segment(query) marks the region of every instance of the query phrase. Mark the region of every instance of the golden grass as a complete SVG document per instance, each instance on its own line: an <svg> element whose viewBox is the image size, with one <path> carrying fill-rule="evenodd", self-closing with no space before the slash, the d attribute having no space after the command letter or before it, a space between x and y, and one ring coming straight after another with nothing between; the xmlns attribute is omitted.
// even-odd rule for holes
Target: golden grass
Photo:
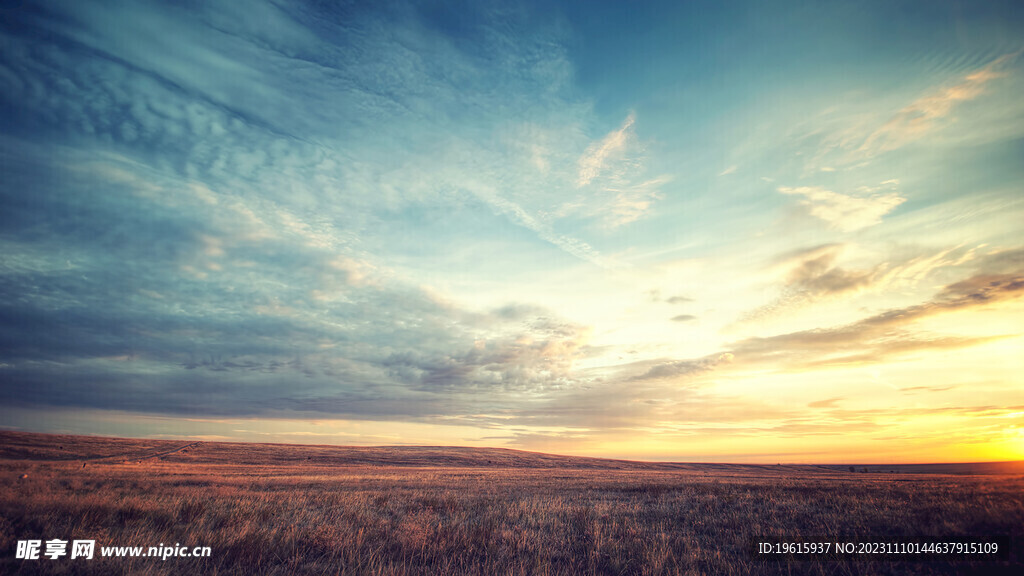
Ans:
<svg viewBox="0 0 1024 576"><path fill-rule="evenodd" d="M82 440L90 461L52 455L51 442L64 442L64 452L73 455L78 448L74 438L5 434L0 469L0 574L462 574L499 575L538 574L955 574L974 569L983 573L1020 567L1006 563L818 561L783 562L759 560L751 552L751 543L762 540L848 541L975 540L1005 534L1014 539L1014 563L1024 555L1024 477L852 474L812 467L696 466L677 468L594 460L570 459L516 452L402 448L369 449L205 443L181 453L145 460L145 449L157 453L186 444L111 440L100 450L95 439ZM31 538L97 539L97 546L175 544L212 547L212 558L14 560L15 541ZM423 466L447 458L463 465Z"/></svg>

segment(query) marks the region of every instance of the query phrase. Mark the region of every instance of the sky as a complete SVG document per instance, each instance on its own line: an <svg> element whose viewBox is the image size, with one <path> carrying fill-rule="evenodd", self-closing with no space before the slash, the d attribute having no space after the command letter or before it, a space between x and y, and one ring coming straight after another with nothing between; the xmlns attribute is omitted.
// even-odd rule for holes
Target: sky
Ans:
<svg viewBox="0 0 1024 576"><path fill-rule="evenodd" d="M141 437L357 445L462 445L648 460L771 463L947 462L1024 459L1024 50L1024 4L1013 2L440 2L54 0L0 3L0 425L1 429Z"/></svg>

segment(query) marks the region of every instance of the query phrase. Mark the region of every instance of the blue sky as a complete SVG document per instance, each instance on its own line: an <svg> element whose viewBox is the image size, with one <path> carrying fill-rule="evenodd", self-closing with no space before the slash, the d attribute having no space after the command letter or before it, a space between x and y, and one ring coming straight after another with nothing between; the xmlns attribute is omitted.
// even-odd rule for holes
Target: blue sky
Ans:
<svg viewBox="0 0 1024 576"><path fill-rule="evenodd" d="M832 461L978 460L1024 458L1021 333L1024 317L1024 100L1024 12L1017 3L569 3L310 3L253 1L180 3L95 1L6 3L0 22L0 399L0 425L12 429L143 436L359 444L460 444L650 459Z"/></svg>

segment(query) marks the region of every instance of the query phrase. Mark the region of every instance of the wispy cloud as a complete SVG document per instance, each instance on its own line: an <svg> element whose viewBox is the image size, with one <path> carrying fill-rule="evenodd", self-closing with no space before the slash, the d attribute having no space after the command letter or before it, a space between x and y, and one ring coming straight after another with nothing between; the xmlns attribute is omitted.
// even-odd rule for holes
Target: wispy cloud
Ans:
<svg viewBox="0 0 1024 576"><path fill-rule="evenodd" d="M575 187L582 189L593 189L589 195L563 207L566 212L580 212L601 217L611 229L636 221L649 211L653 203L661 197L660 188L671 180L667 175L653 178L643 178L643 164L642 151L634 132L635 114L630 113L620 128L611 132L600 140L592 143L578 160L578 172Z"/></svg>
<svg viewBox="0 0 1024 576"><path fill-rule="evenodd" d="M542 239L572 255L606 269L621 268L623 265L603 255L586 242L577 238L555 232L552 227L517 204L499 195L489 188L474 187L473 193L491 206L500 213L505 215L518 224L534 232Z"/></svg>
<svg viewBox="0 0 1024 576"><path fill-rule="evenodd" d="M843 397L836 397L808 403L808 407L813 408L834 408L836 404L844 399Z"/></svg>
<svg viewBox="0 0 1024 576"><path fill-rule="evenodd" d="M667 379L692 376L713 370L719 365L732 363L734 356L731 352L727 352L693 360L680 360L656 363L644 372L631 379L636 380Z"/></svg>
<svg viewBox="0 0 1024 576"><path fill-rule="evenodd" d="M582 187L587 185L598 176L609 169L609 163L623 152L631 139L635 137L632 128L635 122L635 115L631 113L625 120L620 128L609 133L602 139L590 145L578 161L579 171L577 182L577 187Z"/></svg>
<svg viewBox="0 0 1024 576"><path fill-rule="evenodd" d="M782 369L803 369L832 365L875 363L891 357L914 351L955 349L970 346L1006 336L998 335L981 337L939 336L913 331L910 327L919 320L942 314L987 306L1024 298L1024 271L1008 274L981 273L946 287L933 299L921 304L890 310L844 326L800 331L775 336L750 338L737 342L728 348L735 356L737 363L772 364Z"/></svg>
<svg viewBox="0 0 1024 576"><path fill-rule="evenodd" d="M941 270L955 269L975 260L977 249L956 246L903 259L895 258L866 265L862 261L852 265L844 260L849 253L858 251L857 245L831 243L789 252L774 260L768 272L778 284L779 296L771 302L743 315L740 322L754 321L779 317L783 314L819 302L855 297L865 294L898 290L902 291L915 290ZM984 269L995 270L993 263L987 261Z"/></svg>
<svg viewBox="0 0 1024 576"><path fill-rule="evenodd" d="M831 191L819 186L783 187L776 188L780 193L802 197L799 202L807 208L810 214L828 223L832 226L844 232L853 232L879 223L885 215L907 200L894 191L880 193L870 192L865 195L850 195Z"/></svg>
<svg viewBox="0 0 1024 576"><path fill-rule="evenodd" d="M873 270L847 270L835 264L845 247L835 244L830 244L813 248L802 252L789 261L789 270L786 277L786 287L809 296L831 295L842 294L859 289L870 284L877 273L877 269Z"/></svg>
<svg viewBox="0 0 1024 576"><path fill-rule="evenodd" d="M862 290L877 282L885 271L885 265L879 265L871 269L850 269L839 266L838 262L846 247L841 244L825 244L787 254L778 260L774 266L782 277L781 295L772 302L744 315L741 322L766 318L819 299L838 296Z"/></svg>
<svg viewBox="0 0 1024 576"><path fill-rule="evenodd" d="M654 202L662 197L658 189L671 180L667 177L661 177L637 183L620 186L615 185L609 186L606 190L614 194L614 198L610 202L610 210L604 220L612 227L622 226L638 220L648 212Z"/></svg>
<svg viewBox="0 0 1024 576"><path fill-rule="evenodd" d="M872 90L868 81L865 89L837 95L837 103L816 114L795 119L787 133L797 137L790 143L797 147L803 177L860 170L868 166L884 166L886 156L913 143L925 141L930 145L941 141L945 147L956 141L977 143L1016 139L1020 137L1019 119L1023 109L1009 94L1011 90L1019 90L1020 78L1014 67L1022 51L1017 51L999 57L965 72L961 62L978 59L964 57L959 64L946 63L956 70L944 74L950 80L925 88L922 95L915 98L906 94L896 97L890 90ZM915 78L911 75L906 82L907 87L913 86ZM761 145L774 147L776 143L765 143L762 139ZM909 102L900 108L892 104ZM974 101L979 105L966 106Z"/></svg>
<svg viewBox="0 0 1024 576"><path fill-rule="evenodd" d="M693 359L663 361L652 365L641 363L625 368L631 379L672 378L694 378L706 372L728 368L741 370L750 368L771 370L790 373L833 367L874 364L916 352L932 352L959 349L1018 335L1013 333L982 336L968 336L933 334L914 327L918 321L943 314L998 305L1024 298L1024 270L1010 273L980 273L945 287L930 300L920 304L890 310L841 326L797 331L772 336L747 338L727 345L724 352Z"/></svg>
<svg viewBox="0 0 1024 576"><path fill-rule="evenodd" d="M985 66L966 75L961 81L954 85L940 88L931 93L916 100L901 110L893 117L866 138L857 151L868 156L896 149L921 138L938 127L941 120L950 116L957 105L975 99L984 94L988 85L995 80L1004 77L1009 73L1007 69L1022 52L1017 52L1001 56Z"/></svg>

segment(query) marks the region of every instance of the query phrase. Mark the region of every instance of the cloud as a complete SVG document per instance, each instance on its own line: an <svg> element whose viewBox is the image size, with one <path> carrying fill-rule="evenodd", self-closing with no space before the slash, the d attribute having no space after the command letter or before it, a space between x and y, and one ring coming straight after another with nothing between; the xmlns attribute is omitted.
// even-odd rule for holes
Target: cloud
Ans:
<svg viewBox="0 0 1024 576"><path fill-rule="evenodd" d="M512 27L475 38L483 47L466 51L412 12L396 19L369 8L348 11L341 22L330 7L304 8L259 2L244 17L228 2L208 2L195 12L172 11L155 2L119 3L114 11L83 1L64 5L65 19L23 15L26 30L38 26L69 42L47 46L47 59L29 57L40 41L28 34L10 36L7 63L22 85L39 93L12 91L9 95L33 122L48 124L47 131L100 139L105 149L133 159L135 169L144 168L162 178L178 170L191 180L190 188L199 199L240 203L269 228L305 235L310 242L338 243L341 229L368 238L376 211L424 202L452 202L446 190L470 190L500 214L558 248L587 261L613 268L589 243L555 227L545 216L545 204L573 189L574 174L512 174L518 164L556 163L571 172L570 160L555 152L578 147L575 128L587 113L559 89L570 72L555 27L533 27L528 35ZM628 222L644 212L653 183L639 182L609 204L609 221ZM499 145L486 136L510 117L525 118L534 127ZM499 16L482 7L470 16L484 22ZM468 108L481 111L470 121L452 122ZM526 16L511 10L499 17L513 20ZM359 29L380 31L373 34L353 33ZM186 41L169 43L169 34ZM90 50L74 50L77 42Z"/></svg>
<svg viewBox="0 0 1024 576"><path fill-rule="evenodd" d="M480 391L490 393L539 391L557 389L572 383L571 373L574 362L582 356L584 347L589 339L589 329L568 323L554 321L546 317L538 317L519 333L477 340L467 349L455 353L428 356L413 352L401 352L388 357L383 362L395 379L425 391L438 392Z"/></svg>
<svg viewBox="0 0 1024 576"><path fill-rule="evenodd" d="M209 302L193 315L172 309L182 305L192 307L199 303L178 301L168 308L158 299L147 308L138 298L126 298L126 304L95 310L68 307L52 312L38 308L0 306L0 343L5 367L0 378L0 394L10 406L77 406L175 414L274 416L284 409L360 418L427 418L479 412L485 405L520 405L505 394L555 390L573 384L573 364L585 355L589 329L532 310L514 314L480 315L438 306L427 295L394 286L356 287L350 296L358 306L298 300L291 302L286 313L275 310L242 314L225 301ZM81 298L89 295L79 287L76 292Z"/></svg>
<svg viewBox="0 0 1024 576"><path fill-rule="evenodd" d="M17 13L2 34L1 68L15 80L0 98L10 111L0 143L1 202L0 275L0 399L21 406L75 406L183 414L271 415L290 410L403 420L478 413L487 407L519 408L525 400L505 395L541 393L573 384L573 365L588 353L589 330L531 304L513 304L496 313L480 313L425 288L422 275L386 263L417 261L408 254L437 256L476 241L480 237L451 224L454 211L491 232L509 223L529 232L517 247L550 244L569 255L610 269L619 266L551 215L576 190L577 152L585 147L577 126L594 121L591 110L568 95L565 82L571 75L557 26L505 26L528 14L482 7L463 16L481 21L473 40L454 38L415 10L380 11L371 6L349 8L258 2L241 12L232 3L213 1L183 12L152 2L82 2ZM642 199L659 184L651 179L612 181L618 156L611 146L597 180L621 191L588 191L616 198L602 214L570 214L630 220L647 209Z"/></svg>
<svg viewBox="0 0 1024 576"><path fill-rule="evenodd" d="M694 360L681 360L657 363L642 373L632 378L632 380L648 380L673 378L693 376L713 370L719 365L731 363L735 357L731 352L721 353Z"/></svg>
<svg viewBox="0 0 1024 576"><path fill-rule="evenodd" d="M842 397L836 397L823 400L817 401L812 402L807 405L810 408L834 408L836 404L845 399Z"/></svg>
<svg viewBox="0 0 1024 576"><path fill-rule="evenodd" d="M908 394L913 394L925 392L941 392L959 387L956 385L946 385L944 386L915 386L900 388L899 391Z"/></svg>
<svg viewBox="0 0 1024 576"><path fill-rule="evenodd" d="M1020 138L1020 104L1011 95L1019 78L1009 79L1022 51L1002 55L965 73L962 65L988 56L963 54L957 63L945 62L956 70L951 80L925 89L923 95L917 98L901 96L906 105L896 109L891 105L889 92L871 90L869 81L862 90L838 96L839 103L809 117L803 111L787 133L797 135L795 142L804 178L829 172L853 174L874 163L882 156L923 140L931 144L971 146ZM762 146L777 148L777 141L762 142ZM907 85L912 86L913 78L907 78Z"/></svg>
<svg viewBox="0 0 1024 576"><path fill-rule="evenodd" d="M551 313L525 304L506 307L501 314L475 314L441 302L431 294L399 279L371 255L345 246L330 229L292 216L274 235L236 233L246 217L235 210L235 200L212 205L192 195L176 197L174 178L156 179L157 194L137 197L131 180L110 185L102 172L67 172L51 168L42 177L65 181L58 194L42 194L32 204L10 201L10 237L3 239L5 259L0 281L0 360L6 366L0 379L0 395L13 406L77 406L181 414L271 415L281 410L322 411L360 418L372 415L405 419L475 410L490 399L450 396L442 402L445 390L502 390L557 385L585 346L584 328L558 321ZM389 359L398 351L412 351L427 375L421 380L396 379ZM184 264L208 272L201 278L183 277L178 271ZM12 176L32 169L30 163L8 171ZM478 350L473 345L481 339L493 342ZM100 186L105 194L95 197L88 192Z"/></svg>
<svg viewBox="0 0 1024 576"><path fill-rule="evenodd" d="M800 203L808 209L810 214L828 223L833 227L844 232L853 232L879 223L884 216L907 200L894 191L864 196L855 196L834 192L818 186L804 186L802 187L777 187L778 191L783 194L801 196Z"/></svg>
<svg viewBox="0 0 1024 576"><path fill-rule="evenodd" d="M40 10L9 11L0 38L1 103L6 108L0 154L0 405L134 411L146 414L303 418L311 415L495 427L536 426L580 439L585 429L668 428L673 419L717 423L794 415L748 399L702 395L697 383L729 366L803 366L970 344L971 338L916 333L908 323L864 323L763 342L739 341L732 350L688 359L663 356L670 343L620 344L613 292L636 290L635 282L597 270L579 277L576 259L609 269L625 267L612 254L637 254L674 235L696 234L668 244L727 254L736 231L713 214L717 205L688 194L667 194L670 178L646 172L661 144L641 140L644 117L602 118L576 82L572 27L522 10L473 4L439 17L417 5L340 4L210 0L182 10L148 0L57 1ZM848 263L831 244L793 257L780 277L785 289L812 300L917 281L968 254L958 252L908 265ZM840 229L860 229L889 213L877 206L896 192L884 188L794 193L815 216ZM950 285L928 312L905 308L910 318L1004 301L1021 266L1012 253L1001 253L981 280ZM699 322L688 308L639 310L669 333L668 317L687 334L710 328L721 301L704 301ZM591 326L509 293L536 280L526 292L561 303L581 295L567 310L609 321L596 329L603 347L590 345ZM616 229L656 214L663 197L684 220L661 219L635 236ZM563 294L543 293L565 278ZM679 277L674 286L691 285L697 277ZM600 276L599 286L572 286ZM692 299L657 297L680 306ZM640 362L614 366L620 355Z"/></svg>
<svg viewBox="0 0 1024 576"><path fill-rule="evenodd" d="M507 216L515 222L534 232L542 239L570 254L600 267L608 269L621 268L623 265L603 255L586 242L573 237L555 232L552 227L531 214L520 206L500 196L491 189L477 187L472 190L475 195L485 201L497 211Z"/></svg>
<svg viewBox="0 0 1024 576"><path fill-rule="evenodd" d="M662 197L658 189L670 180L666 177L660 177L635 184L630 184L623 186L609 186L605 191L614 193L614 197L610 202L610 210L604 219L610 227L616 227L631 223L639 219L648 212L654 202Z"/></svg>
<svg viewBox="0 0 1024 576"><path fill-rule="evenodd" d="M916 100L901 110L887 122L868 136L860 146L858 152L871 156L896 149L919 139L940 126L940 120L949 116L958 104L975 99L985 93L988 84L1007 75L1006 69L1022 52L1017 52L999 57L983 67L968 74L958 83L951 86L940 88L931 93Z"/></svg>
<svg viewBox="0 0 1024 576"><path fill-rule="evenodd" d="M927 317L1015 300L1024 297L1024 271L1008 274L978 274L960 282L949 285L937 294L935 298L922 304L890 310L841 327L800 331L775 336L749 338L735 343L728 348L735 356L737 364L769 364L781 369L793 369L848 364L875 363L891 357L922 350L946 350L966 347L998 339L1003 336L974 337L936 336L913 332L910 328L914 322Z"/></svg>
<svg viewBox="0 0 1024 576"><path fill-rule="evenodd" d="M635 115L631 113L619 129L611 132L599 141L592 143L578 160L577 188L587 188L590 193L586 198L565 204L560 211L566 213L581 212L590 216L600 216L608 227L614 228L636 221L649 211L653 203L661 197L660 188L671 180L668 176L642 178L643 162L634 131Z"/></svg>
<svg viewBox="0 0 1024 576"><path fill-rule="evenodd" d="M906 265L891 269L886 262L867 269L852 269L840 266L839 262L842 256L850 247L843 244L830 243L790 252L777 259L773 264L771 274L781 281L780 295L775 300L744 315L741 322L763 319L818 301L861 292L895 280L903 276L902 271L913 267L917 259Z"/></svg>
<svg viewBox="0 0 1024 576"><path fill-rule="evenodd" d="M777 261L774 266L782 276L781 295L774 301L744 315L741 321L749 321L763 318L822 299L860 291L872 286L885 276L886 266L880 265L868 270L852 270L840 267L837 262L847 246L840 244L825 244L793 252L784 256Z"/></svg>
<svg viewBox="0 0 1024 576"><path fill-rule="evenodd" d="M836 261L843 251L843 245L829 244L810 249L797 255L785 280L787 288L810 297L841 294L857 290L870 285L878 274L878 270L847 270L836 265Z"/></svg>
<svg viewBox="0 0 1024 576"><path fill-rule="evenodd" d="M632 128L635 122L635 115L631 113L627 117L620 128L609 133L601 140L590 145L578 161L579 171L576 186L582 187L587 185L608 168L608 164L625 149L630 140L634 137Z"/></svg>
<svg viewBox="0 0 1024 576"><path fill-rule="evenodd" d="M921 304L889 310L843 326L805 330L764 337L752 337L728 344L725 352L694 359L639 363L625 368L635 375L622 377L628 380L641 380L680 377L696 377L708 372L725 368L741 370L747 368L793 371L815 370L828 367L877 363L916 352L952 350L978 345L1014 335L967 336L937 335L915 330L914 323L928 317L1000 304L1024 298L1024 270L1011 273L980 273L945 287L931 299ZM816 250L825 253L832 247L823 247Z"/></svg>
<svg viewBox="0 0 1024 576"><path fill-rule="evenodd" d="M940 294L940 300L931 306L942 310L950 310L973 305L998 302L1018 298L1024 295L1024 272L1019 271L1014 273L983 273L947 286Z"/></svg>
<svg viewBox="0 0 1024 576"><path fill-rule="evenodd" d="M1024 269L1024 249L1019 248L1015 249L998 249L990 252L980 259L979 266L980 267L993 273L1010 273L1015 270L1019 270Z"/></svg>
<svg viewBox="0 0 1024 576"><path fill-rule="evenodd" d="M62 190L70 196L44 195L30 206L9 205L23 214L19 224L10 228L21 241L4 240L5 264L0 279L0 363L0 398L16 406L77 406L172 414L274 415L289 410L368 418L420 419L474 412L499 401L495 394L553 389L571 384L573 364L587 353L588 330L532 304L511 304L486 315L465 310L399 278L372 255L333 242L310 241L332 232L295 218L274 237L231 234L235 212L229 204L210 205L196 197L171 209L161 206L161 194L134 201L148 207L126 218L121 203L133 189L107 186L104 196L75 210L60 209L69 199L84 198L102 175L78 173ZM183 263L209 272L201 277L184 277L178 272ZM158 184L174 190L172 180Z"/></svg>

